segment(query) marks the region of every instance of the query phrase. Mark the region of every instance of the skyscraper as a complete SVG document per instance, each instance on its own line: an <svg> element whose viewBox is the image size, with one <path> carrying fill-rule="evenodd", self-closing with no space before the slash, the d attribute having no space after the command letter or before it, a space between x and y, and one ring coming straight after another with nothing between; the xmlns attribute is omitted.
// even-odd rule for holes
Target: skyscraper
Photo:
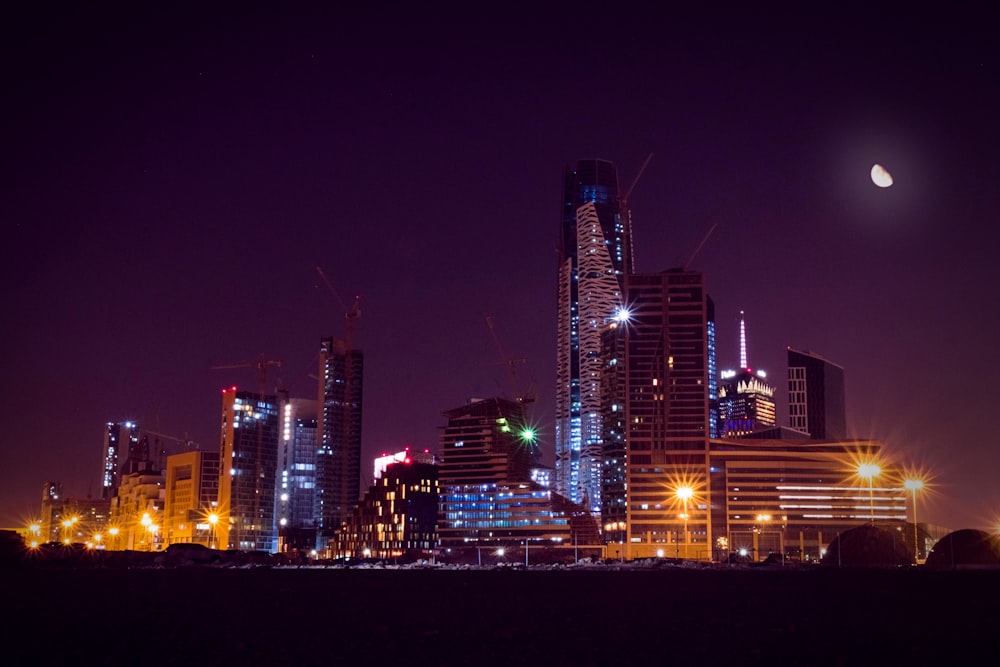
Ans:
<svg viewBox="0 0 1000 667"><path fill-rule="evenodd" d="M630 214L620 195L617 172L613 164L603 160L580 160L574 168L565 167L557 296L557 378L555 451L556 459L556 490L573 502L583 504L595 514L601 512L602 436L600 384L601 362L601 330L621 305L624 275L633 271Z"/></svg>
<svg viewBox="0 0 1000 667"><path fill-rule="evenodd" d="M798 350L788 347L787 355L789 427L809 433L812 440L847 440L845 383L843 368L812 352Z"/></svg>
<svg viewBox="0 0 1000 667"><path fill-rule="evenodd" d="M275 518L275 485L278 460L279 425L277 400L275 396L237 390L233 387L222 391L222 404L219 494L220 513L223 517L218 526L218 538L221 545L240 550L275 552L277 545Z"/></svg>
<svg viewBox="0 0 1000 667"><path fill-rule="evenodd" d="M620 495L626 495L628 551L631 557L685 554L693 556L707 541L707 509L703 496L681 497L682 488L704 491L707 487L708 447L710 433L714 360L714 305L706 290L703 274L685 269L672 269L655 274L629 274L626 279L627 318L604 333L606 354L617 354L605 360L604 379L606 385L617 385L608 395L606 424L620 424L625 430L625 485L617 485ZM612 468L606 477L613 481L616 473ZM616 335L622 339L611 344Z"/></svg>
<svg viewBox="0 0 1000 667"><path fill-rule="evenodd" d="M718 395L719 414L718 419L718 437L731 438L745 437L751 433L773 428L776 424L775 404L773 397L775 388L766 382L766 373L762 370L754 370L748 365L745 318L741 310L739 331L740 339L740 363L739 370L727 370L722 372Z"/></svg>
<svg viewBox="0 0 1000 667"><path fill-rule="evenodd" d="M105 432L102 461L102 486L101 495L102 499L109 500L115 496L120 482L123 466L128 459L135 457L140 440L138 427L133 421L109 422L105 425Z"/></svg>
<svg viewBox="0 0 1000 667"><path fill-rule="evenodd" d="M320 368L318 443L316 461L315 515L322 542L318 547L326 547L326 542L348 517L360 497L363 366L363 354L346 340L326 337L321 339Z"/></svg>
<svg viewBox="0 0 1000 667"><path fill-rule="evenodd" d="M278 521L291 528L315 528L315 494L318 421L318 405L315 399L290 398L287 391L281 390L278 395L282 429L279 446Z"/></svg>

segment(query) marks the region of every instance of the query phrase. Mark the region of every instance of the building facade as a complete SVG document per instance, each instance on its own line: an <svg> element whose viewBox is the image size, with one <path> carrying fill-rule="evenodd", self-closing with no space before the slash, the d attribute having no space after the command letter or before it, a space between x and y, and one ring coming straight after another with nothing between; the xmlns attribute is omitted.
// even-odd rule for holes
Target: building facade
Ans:
<svg viewBox="0 0 1000 667"><path fill-rule="evenodd" d="M615 412L624 410L626 457L625 475L627 492L625 540L632 557L666 555L667 545L673 546L674 556L693 555L707 537L708 505L690 491L706 484L715 369L714 308L701 273L682 269L673 269L654 274L629 274L626 278L627 318L619 325L623 330L622 359L607 362L606 373L616 374L621 384L616 394L624 398L624 405L607 404L611 420ZM608 542L621 541L621 525L605 521Z"/></svg>
<svg viewBox="0 0 1000 667"><path fill-rule="evenodd" d="M708 485L697 493L711 505L710 543L700 544L692 557L721 560L730 554L760 561L773 552L808 562L821 558L827 545L842 532L866 523L897 525L906 520L907 506L900 468L885 459L881 443L874 441L809 441L717 439L710 443ZM876 463L879 473L874 479L861 476L858 468L866 463Z"/></svg>
<svg viewBox="0 0 1000 667"><path fill-rule="evenodd" d="M585 530L595 524L590 511L532 480L538 469L539 450L526 421L523 403L496 397L475 400L444 413L448 420L441 437L441 456L439 464L440 501L438 530L442 548L455 548L520 543L538 546L550 546L570 541L576 528L588 542L597 538L596 530ZM578 516L586 514L586 522Z"/></svg>
<svg viewBox="0 0 1000 667"><path fill-rule="evenodd" d="M407 562L423 558L430 559L438 545L437 527L439 506L438 469L431 456L416 456L405 456L386 465L381 471L351 514L342 530L338 532L332 548L334 557L392 559Z"/></svg>
<svg viewBox="0 0 1000 667"><path fill-rule="evenodd" d="M847 440L845 380L843 368L814 353L788 347L787 355L789 428L809 433L812 439L823 440Z"/></svg>
<svg viewBox="0 0 1000 667"><path fill-rule="evenodd" d="M630 214L619 193L617 169L611 162L593 159L579 161L576 166L565 168L557 290L557 380L555 446L555 490L573 502L585 505L596 515L601 511L602 462L602 436L600 382L601 361L600 357L601 331L621 306L624 276L633 270Z"/></svg>
<svg viewBox="0 0 1000 667"><path fill-rule="evenodd" d="M439 478L442 486L473 485L529 481L532 469L538 459L538 448L529 433L524 404L497 397L485 399L474 399L465 405L444 412L448 422L441 435L441 453Z"/></svg>
<svg viewBox="0 0 1000 667"><path fill-rule="evenodd" d="M239 390L234 387L222 391L222 410L220 456L219 506L222 517L218 526L219 545L229 549L273 552L277 550L275 511L276 474L278 463L279 423L277 397Z"/></svg>
<svg viewBox="0 0 1000 667"><path fill-rule="evenodd" d="M321 339L319 401L317 426L319 437L316 458L316 480L313 511L320 534L320 547L333 535L350 515L360 496L362 415L363 403L363 354L345 340L327 337Z"/></svg>
<svg viewBox="0 0 1000 667"><path fill-rule="evenodd" d="M218 452L193 451L167 456L165 475L165 489L163 521L164 544L183 543L197 543L213 548L219 548L217 529L220 516L218 503L220 472Z"/></svg>

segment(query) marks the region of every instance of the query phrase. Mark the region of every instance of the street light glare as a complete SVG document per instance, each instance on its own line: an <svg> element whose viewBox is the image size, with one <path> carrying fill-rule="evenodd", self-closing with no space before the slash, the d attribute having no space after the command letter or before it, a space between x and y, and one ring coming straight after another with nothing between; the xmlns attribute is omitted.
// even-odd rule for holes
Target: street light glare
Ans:
<svg viewBox="0 0 1000 667"><path fill-rule="evenodd" d="M903 484L906 490L914 491L918 491L923 490L925 485L923 480L917 479L906 479Z"/></svg>
<svg viewBox="0 0 1000 667"><path fill-rule="evenodd" d="M857 468L857 473L859 477L869 480L880 475L882 471L880 465L873 463L860 463Z"/></svg>
<svg viewBox="0 0 1000 667"><path fill-rule="evenodd" d="M676 493L676 497L684 501L691 499L694 495L694 491L692 487L688 486L682 486L677 488Z"/></svg>

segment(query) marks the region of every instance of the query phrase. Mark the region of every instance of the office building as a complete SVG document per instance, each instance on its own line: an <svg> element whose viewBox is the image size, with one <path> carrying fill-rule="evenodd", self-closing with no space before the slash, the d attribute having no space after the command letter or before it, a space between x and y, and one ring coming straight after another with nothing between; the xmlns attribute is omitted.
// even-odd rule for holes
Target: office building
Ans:
<svg viewBox="0 0 1000 667"><path fill-rule="evenodd" d="M184 543L197 543L213 548L219 548L217 528L221 517L218 501L220 473L219 453L196 450L167 456L165 475L165 490L163 510L163 532L165 544Z"/></svg>
<svg viewBox="0 0 1000 667"><path fill-rule="evenodd" d="M746 328L744 313L740 311L739 336L740 361L738 370L725 370L721 372L718 388L718 437L729 438L741 438L755 432L768 431L776 427L776 411L774 397L775 388L767 382L767 375L764 370L751 368L748 362Z"/></svg>
<svg viewBox="0 0 1000 667"><path fill-rule="evenodd" d="M845 383L843 368L814 353L788 347L787 355L789 428L809 433L811 440L847 440Z"/></svg>
<svg viewBox="0 0 1000 667"><path fill-rule="evenodd" d="M597 516L601 510L602 462L602 438L600 380L600 332L621 306L624 276L633 270L630 213L619 193L618 175L614 164L603 160L589 159L565 168L559 258L557 298L557 385L555 439L555 490L572 502L582 504Z"/></svg>
<svg viewBox="0 0 1000 667"><path fill-rule="evenodd" d="M316 547L316 533L317 525L315 511L316 466L318 434L318 402L313 399L290 398L287 391L279 391L279 407L281 426L279 449L278 506L277 515L280 533L297 543L311 542L312 547Z"/></svg>
<svg viewBox="0 0 1000 667"><path fill-rule="evenodd" d="M530 481L531 470L538 458L538 447L529 433L524 403L494 397L486 399L472 399L469 403L444 413L448 420L441 437L441 454L439 477L442 486L473 485Z"/></svg>
<svg viewBox="0 0 1000 667"><path fill-rule="evenodd" d="M448 420L441 437L441 455L438 472L440 487L439 534L442 547L455 548L510 544L527 541L536 546L551 546L571 543L574 535L590 544L597 542L596 522L586 508L531 480L538 470L538 448L526 423L523 403L498 398L472 400L467 404L444 413Z"/></svg>
<svg viewBox="0 0 1000 667"><path fill-rule="evenodd" d="M230 549L273 552L277 550L275 511L276 475L278 464L279 424L278 404L276 396L238 390L234 387L222 390L222 407L220 461L219 506L223 519L219 522L218 535L219 543Z"/></svg>
<svg viewBox="0 0 1000 667"><path fill-rule="evenodd" d="M433 558L433 552L438 546L437 528L439 505L438 468L430 454L413 454L402 452L390 460L385 458L372 484L350 515L344 527L337 533L333 547L333 557L393 559L402 562Z"/></svg>
<svg viewBox="0 0 1000 667"><path fill-rule="evenodd" d="M774 553L805 561L815 561L822 557L825 547L840 533L866 523L898 526L906 520L906 493L897 481L901 476L900 468L884 458L882 444L876 441L798 441L735 439L717 439L710 442L708 485L696 489L696 501L712 506L708 535L713 539L698 544L692 558L723 560L730 554L759 561ZM859 475L859 464L876 463L878 474L870 479ZM908 531L900 541L912 540Z"/></svg>
<svg viewBox="0 0 1000 667"><path fill-rule="evenodd" d="M620 423L625 430L627 499L625 539L632 557L663 555L666 544L674 545L674 556L693 556L706 533L707 507L685 492L704 481L708 463L715 347L714 336L714 306L701 273L684 269L672 269L654 274L628 274L625 298L629 314L617 325L623 340L615 344L619 356L605 359L605 384L616 387L604 408L610 421ZM615 523L605 541L621 541L620 512L605 522L606 533L612 518ZM614 335L605 332L606 351ZM614 414L624 409L624 420Z"/></svg>
<svg viewBox="0 0 1000 667"><path fill-rule="evenodd" d="M327 337L321 339L319 369L320 377L318 415L318 428L319 439L315 463L316 467L314 514L320 535L318 546L325 547L325 543L347 519L360 497L363 390L363 354L346 340Z"/></svg>

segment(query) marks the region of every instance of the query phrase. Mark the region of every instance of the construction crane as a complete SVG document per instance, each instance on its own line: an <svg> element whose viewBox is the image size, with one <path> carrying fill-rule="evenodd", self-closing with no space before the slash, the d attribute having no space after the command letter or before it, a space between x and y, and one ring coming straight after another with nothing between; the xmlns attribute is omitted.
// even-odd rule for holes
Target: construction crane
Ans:
<svg viewBox="0 0 1000 667"><path fill-rule="evenodd" d="M266 393L267 384L266 379L268 366L281 367L282 362L279 360L268 360L262 353L258 360L228 364L223 364L212 366L212 370L217 370L243 368L256 368L258 372L258 392L261 397Z"/></svg>
<svg viewBox="0 0 1000 667"><path fill-rule="evenodd" d="M618 206L620 215L628 217L625 221L625 231L627 238L625 242L628 248L628 255L631 259L631 266L623 267L627 273L633 273L635 270L634 249L632 245L631 230L631 214L628 204L628 199L653 156L651 152L641 166L632 182L625 192L618 197Z"/></svg>
<svg viewBox="0 0 1000 667"><path fill-rule="evenodd" d="M361 316L360 301L360 296L356 295L352 307L348 307L333 286L320 266L316 266L316 270L331 293L345 310L346 326L346 330L345 343L348 350L353 349L353 344L356 321Z"/></svg>
<svg viewBox="0 0 1000 667"><path fill-rule="evenodd" d="M197 443L187 438L182 438L145 429L144 430L144 434L151 435L157 438L162 438L179 443L185 446L188 451L200 449Z"/></svg>
<svg viewBox="0 0 1000 667"><path fill-rule="evenodd" d="M492 316L488 315L484 318L491 333L502 363L506 369L509 377L516 402L524 404L534 402L535 399L533 387L523 394L520 390L520 385L517 378L516 369L516 363L525 363L527 359L515 359L507 357L498 335L497 336Z"/></svg>

